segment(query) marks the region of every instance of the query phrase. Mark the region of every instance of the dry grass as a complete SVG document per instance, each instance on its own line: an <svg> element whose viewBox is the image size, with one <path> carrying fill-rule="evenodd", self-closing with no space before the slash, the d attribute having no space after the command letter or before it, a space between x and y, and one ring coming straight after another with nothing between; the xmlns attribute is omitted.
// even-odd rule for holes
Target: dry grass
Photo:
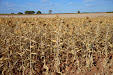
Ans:
<svg viewBox="0 0 113 75"><path fill-rule="evenodd" d="M54 18L55 15L58 15L60 17L69 17L67 18L72 17L78 17L78 18L82 17L80 18L84 17L85 19L86 16L94 18L95 17L113 17L113 13L63 13L59 14L21 14L23 15L16 14L12 15L11 13L11 15L3 14L5 15L1 14L0 17L15 17L20 18L25 17L26 18L33 17L37 17L40 18L38 17L47 18Z"/></svg>
<svg viewBox="0 0 113 75"><path fill-rule="evenodd" d="M0 74L7 75L59 75L95 75L102 74L109 75L113 74L113 17L104 17L88 18L90 17L82 18L60 18L57 14L55 18L10 18L0 18Z"/></svg>

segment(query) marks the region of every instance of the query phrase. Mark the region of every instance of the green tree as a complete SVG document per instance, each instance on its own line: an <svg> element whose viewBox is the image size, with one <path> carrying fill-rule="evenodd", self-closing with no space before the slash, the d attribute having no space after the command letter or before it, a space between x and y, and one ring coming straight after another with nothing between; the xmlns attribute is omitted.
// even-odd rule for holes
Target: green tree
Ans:
<svg viewBox="0 0 113 75"><path fill-rule="evenodd" d="M10 13L13 14L15 13Z"/></svg>
<svg viewBox="0 0 113 75"><path fill-rule="evenodd" d="M18 12L18 14L24 14L22 12Z"/></svg>
<svg viewBox="0 0 113 75"><path fill-rule="evenodd" d="M113 11L108 11L110 12L105 12L108 13L113 13Z"/></svg>
<svg viewBox="0 0 113 75"><path fill-rule="evenodd" d="M37 14L42 14L41 11L37 11L36 15Z"/></svg>
<svg viewBox="0 0 113 75"><path fill-rule="evenodd" d="M80 13L80 11L77 12Z"/></svg>
<svg viewBox="0 0 113 75"><path fill-rule="evenodd" d="M49 10L49 14L53 13L52 12L52 10Z"/></svg>
<svg viewBox="0 0 113 75"><path fill-rule="evenodd" d="M34 11L25 11L25 14L34 14L36 12Z"/></svg>

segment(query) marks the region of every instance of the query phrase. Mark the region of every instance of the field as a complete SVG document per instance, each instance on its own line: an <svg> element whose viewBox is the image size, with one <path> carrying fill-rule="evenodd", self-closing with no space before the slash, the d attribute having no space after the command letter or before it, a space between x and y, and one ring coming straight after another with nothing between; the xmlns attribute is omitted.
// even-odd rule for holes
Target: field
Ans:
<svg viewBox="0 0 113 75"><path fill-rule="evenodd" d="M65 13L63 14L57 14L60 18L63 17L69 17L67 18L72 17L76 17L80 18L81 17L82 18L87 16L88 17L109 17L113 16L113 13L78 13L80 14L76 13ZM8 15L4 14L6 15L0 15L0 17L19 17L17 18L26 17L24 18L32 17L36 17L49 18L53 18L57 15L55 14L35 14L29 15L31 14L25 15L27 14L17 15L19 14L11 15L13 14Z"/></svg>
<svg viewBox="0 0 113 75"><path fill-rule="evenodd" d="M106 17L102 16L98 17L83 17L85 18L79 17L62 17L57 15L54 17L43 18L33 17L27 17L21 18L23 17L4 17L6 18L1 17L0 20L0 74L3 75L113 75L113 17Z"/></svg>

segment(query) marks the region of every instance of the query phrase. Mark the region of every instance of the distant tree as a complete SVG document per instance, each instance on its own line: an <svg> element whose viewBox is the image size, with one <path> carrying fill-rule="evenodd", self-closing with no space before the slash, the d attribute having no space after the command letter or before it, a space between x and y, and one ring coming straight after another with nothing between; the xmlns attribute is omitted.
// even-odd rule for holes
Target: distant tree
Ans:
<svg viewBox="0 0 113 75"><path fill-rule="evenodd" d="M24 14L22 12L18 12L18 14Z"/></svg>
<svg viewBox="0 0 113 75"><path fill-rule="evenodd" d="M41 11L37 11L36 15L37 14L42 14Z"/></svg>
<svg viewBox="0 0 113 75"><path fill-rule="evenodd" d="M110 12L105 12L108 13L113 13L113 11L108 11Z"/></svg>
<svg viewBox="0 0 113 75"><path fill-rule="evenodd" d="M80 13L80 11L77 12Z"/></svg>
<svg viewBox="0 0 113 75"><path fill-rule="evenodd" d="M51 14L52 10L49 10L49 14Z"/></svg>
<svg viewBox="0 0 113 75"><path fill-rule="evenodd" d="M25 14L34 14L36 12L34 11L25 11Z"/></svg>
<svg viewBox="0 0 113 75"><path fill-rule="evenodd" d="M15 13L10 13L13 14Z"/></svg>

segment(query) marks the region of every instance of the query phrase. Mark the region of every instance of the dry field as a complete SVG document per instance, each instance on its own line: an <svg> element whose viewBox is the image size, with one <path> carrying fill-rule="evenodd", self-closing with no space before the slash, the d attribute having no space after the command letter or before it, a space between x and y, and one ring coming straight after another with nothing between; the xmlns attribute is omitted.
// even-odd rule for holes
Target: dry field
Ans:
<svg viewBox="0 0 113 75"><path fill-rule="evenodd" d="M67 18L72 17L76 17L81 18L79 17L83 18L81 17L87 17L85 16L90 17L113 17L113 13L82 13L78 14L56 14L60 17L69 17ZM20 18L24 17L28 18L26 17L36 17L49 18L53 18L57 15L55 14L45 14L35 15L37 14L31 15L27 15L23 14L25 15L0 15L0 17L16 17Z"/></svg>
<svg viewBox="0 0 113 75"><path fill-rule="evenodd" d="M113 17L99 17L91 18L87 17L83 18L62 18L58 16L57 16L53 18L18 18L14 17L0 18L0 75L113 75Z"/></svg>

